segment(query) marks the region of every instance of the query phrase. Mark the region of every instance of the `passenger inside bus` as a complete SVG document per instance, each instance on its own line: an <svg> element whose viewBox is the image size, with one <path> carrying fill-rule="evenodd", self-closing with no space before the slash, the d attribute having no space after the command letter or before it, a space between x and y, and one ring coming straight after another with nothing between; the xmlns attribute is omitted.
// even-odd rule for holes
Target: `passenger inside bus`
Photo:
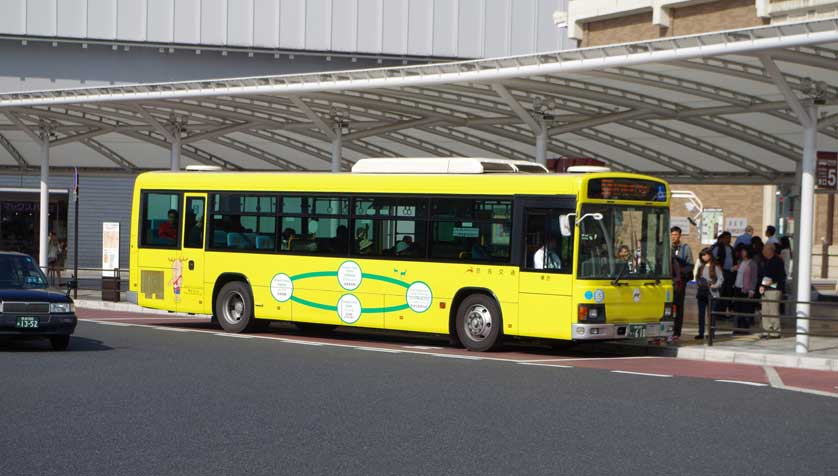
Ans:
<svg viewBox="0 0 838 476"><path fill-rule="evenodd" d="M557 240L554 236L550 236L546 244L541 246L533 255L533 265L534 269L550 269L557 270L561 269L561 260L556 250L558 249L558 244Z"/></svg>
<svg viewBox="0 0 838 476"><path fill-rule="evenodd" d="M168 220L160 224L157 232L158 238L168 244L173 244L177 242L178 236L178 212L174 209L168 210Z"/></svg>
<svg viewBox="0 0 838 476"><path fill-rule="evenodd" d="M356 239L355 241L356 251L358 254L365 255L372 253L373 249L373 242L368 239L368 228L366 227L356 229Z"/></svg>

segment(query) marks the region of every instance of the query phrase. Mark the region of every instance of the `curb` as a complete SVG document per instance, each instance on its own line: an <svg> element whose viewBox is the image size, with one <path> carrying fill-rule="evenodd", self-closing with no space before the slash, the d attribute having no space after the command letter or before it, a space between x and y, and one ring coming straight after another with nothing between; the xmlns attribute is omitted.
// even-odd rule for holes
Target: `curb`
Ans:
<svg viewBox="0 0 838 476"><path fill-rule="evenodd" d="M830 358L803 356L791 353L748 352L738 350L734 347L717 346L713 347L701 345L681 347L655 346L638 345L621 343L600 343L600 350L612 353L632 353L636 355L644 355L703 361L765 366L805 369L809 370L838 371L838 358Z"/></svg>
<svg viewBox="0 0 838 476"><path fill-rule="evenodd" d="M145 308L129 302L110 302L97 300L79 299L75 301L76 307L84 309L114 311L147 314L170 316L197 316L184 313L180 313L162 310Z"/></svg>

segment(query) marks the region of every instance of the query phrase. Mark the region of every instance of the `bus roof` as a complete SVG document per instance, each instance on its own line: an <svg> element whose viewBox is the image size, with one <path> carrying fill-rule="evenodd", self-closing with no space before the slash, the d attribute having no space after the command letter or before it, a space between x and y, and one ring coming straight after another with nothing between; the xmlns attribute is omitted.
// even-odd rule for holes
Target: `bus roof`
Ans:
<svg viewBox="0 0 838 476"><path fill-rule="evenodd" d="M648 180L665 183L663 180L650 176L618 172L579 174L513 174L386 174L294 172L147 172L139 175L136 182L136 188L149 189L189 190L200 191L303 192L431 194L494 195L576 195L587 181L594 178L618 178Z"/></svg>

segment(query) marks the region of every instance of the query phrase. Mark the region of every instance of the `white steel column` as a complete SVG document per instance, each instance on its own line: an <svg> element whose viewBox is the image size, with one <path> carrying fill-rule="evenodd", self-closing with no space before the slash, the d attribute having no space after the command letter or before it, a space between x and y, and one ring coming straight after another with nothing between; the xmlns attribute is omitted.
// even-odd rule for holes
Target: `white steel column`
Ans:
<svg viewBox="0 0 838 476"><path fill-rule="evenodd" d="M175 129L173 136L174 140L172 141L171 148L171 166L170 164L171 171L176 171L180 170L181 166L180 161L180 152L181 146L180 133Z"/></svg>
<svg viewBox="0 0 838 476"><path fill-rule="evenodd" d="M336 173L341 171L342 149L342 133L341 126L339 123L334 129L334 135L332 139L332 143L331 172Z"/></svg>
<svg viewBox="0 0 838 476"><path fill-rule="evenodd" d="M48 264L48 246L49 216L49 188L48 184L49 178L49 132L43 128L41 130L41 149L40 184L40 205L39 228L39 266L46 271Z"/></svg>
<svg viewBox="0 0 838 476"><path fill-rule="evenodd" d="M769 225L776 225L776 208L777 196L776 196L778 189L776 185L763 185L763 201L762 224L762 229L756 230L757 235L762 236L763 230Z"/></svg>
<svg viewBox="0 0 838 476"><path fill-rule="evenodd" d="M546 165L546 157L548 138L548 131L544 124L541 124L541 127L536 136L536 162L542 165Z"/></svg>
<svg viewBox="0 0 838 476"><path fill-rule="evenodd" d="M809 328L810 306L808 302L811 298L811 264L813 239L814 197L814 190L817 147L818 124L817 119L817 106L812 104L807 108L809 119L804 126L804 149L801 170L799 232L798 240L799 244L799 253L795 256L796 260L795 266L797 270L797 300L802 303L797 305L797 326L796 353L808 353L809 345Z"/></svg>

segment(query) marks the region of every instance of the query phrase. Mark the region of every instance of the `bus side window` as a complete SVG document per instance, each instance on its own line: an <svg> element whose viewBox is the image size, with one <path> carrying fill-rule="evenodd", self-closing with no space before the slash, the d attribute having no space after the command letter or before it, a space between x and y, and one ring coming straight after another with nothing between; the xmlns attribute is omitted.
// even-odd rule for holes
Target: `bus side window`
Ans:
<svg viewBox="0 0 838 476"><path fill-rule="evenodd" d="M153 247L170 248L179 247L180 227L181 197L180 193L144 192L142 198L142 216L140 242L140 247Z"/></svg>
<svg viewBox="0 0 838 476"><path fill-rule="evenodd" d="M204 198L189 197L186 201L186 208L184 235L184 248L203 248L203 237L204 225L205 203Z"/></svg>
<svg viewBox="0 0 838 476"><path fill-rule="evenodd" d="M547 272L567 274L571 273L573 264L573 229L571 226L569 235L567 229L562 227L562 214L572 213L572 210L547 209L538 209L526 211L524 250L525 262L525 269Z"/></svg>

